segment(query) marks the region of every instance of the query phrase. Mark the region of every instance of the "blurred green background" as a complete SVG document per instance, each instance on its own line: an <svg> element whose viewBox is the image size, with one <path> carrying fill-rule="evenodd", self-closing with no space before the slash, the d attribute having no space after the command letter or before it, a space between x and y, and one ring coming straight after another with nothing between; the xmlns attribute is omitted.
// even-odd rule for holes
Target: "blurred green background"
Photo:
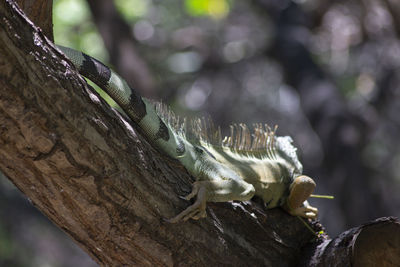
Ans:
<svg viewBox="0 0 400 267"><path fill-rule="evenodd" d="M53 16L55 43L83 51L111 66L144 96L168 103L177 114L191 117L209 115L226 130L231 122L244 122L250 125L257 122L279 125L278 135L289 135L293 137L307 174L317 181L316 193L334 195L334 200L309 200L320 209L319 218L329 234L334 236L347 229L381 216L400 216L400 175L398 171L400 164L400 148L399 144L400 108L400 3L395 0L357 0L339 1L317 0L254 0L250 1L210 0L161 1L157 0L121 0L109 1L60 0L54 1ZM5 177L0 176L0 266L97 266L94 262L61 231L38 212L31 204Z"/></svg>

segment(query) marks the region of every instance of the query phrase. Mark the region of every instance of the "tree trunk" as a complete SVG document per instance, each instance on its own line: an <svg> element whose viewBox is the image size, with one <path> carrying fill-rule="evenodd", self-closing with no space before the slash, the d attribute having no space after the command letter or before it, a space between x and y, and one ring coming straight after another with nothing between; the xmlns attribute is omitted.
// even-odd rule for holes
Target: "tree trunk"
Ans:
<svg viewBox="0 0 400 267"><path fill-rule="evenodd" d="M177 196L189 193L192 179L180 164L155 151L137 131L133 123L109 107L85 82L67 60L42 33L39 29L32 25L12 1L4 1L1 5L0 71L1 75L0 110L1 131L0 166L3 173L47 216L74 239L98 262L103 265L204 265L208 264L243 265L274 265L277 261L286 265L294 264L299 256L300 248L314 237L311 232L297 219L278 209L265 213L259 206L248 203L229 203L209 204L208 219L176 224L165 223L162 219L172 217L190 204Z"/></svg>
<svg viewBox="0 0 400 267"><path fill-rule="evenodd" d="M218 265L241 266L295 266L303 256L302 248L316 237L297 217L290 216L280 209L264 211L261 206L253 202L209 203L207 210L209 217L201 220L175 224L168 224L162 219L172 217L190 204L177 196L189 193L192 179L180 164L158 152L142 137L135 124L111 108L91 89L49 39L45 38L41 30L31 23L12 0L1 1L0 8L0 169L32 202L41 211L70 236L102 266L173 266L214 266ZM319 251L313 247L309 251Z"/></svg>

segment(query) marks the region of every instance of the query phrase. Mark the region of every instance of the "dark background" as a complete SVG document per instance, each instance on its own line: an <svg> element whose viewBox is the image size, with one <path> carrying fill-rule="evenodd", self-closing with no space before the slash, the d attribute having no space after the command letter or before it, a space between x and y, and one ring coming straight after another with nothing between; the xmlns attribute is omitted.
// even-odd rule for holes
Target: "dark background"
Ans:
<svg viewBox="0 0 400 267"><path fill-rule="evenodd" d="M353 0L339 1L317 0L260 0L246 1L220 0L152 1L142 0L108 1L59 0L54 2L54 21L55 39L57 43L81 50L107 63L128 80L142 95L168 103L177 114L190 117L210 115L216 123L227 129L231 122L244 122L250 125L260 122L279 126L278 135L289 135L293 137L304 166L304 173L314 178L317 183L316 194L335 195L335 200L310 199L311 204L319 208L319 219L332 237L347 229L379 217L400 215L400 172L400 148L398 144L400 116L400 43L398 37L400 30L400 3L396 0ZM0 266L97 266L93 261L35 209L5 178L0 177Z"/></svg>

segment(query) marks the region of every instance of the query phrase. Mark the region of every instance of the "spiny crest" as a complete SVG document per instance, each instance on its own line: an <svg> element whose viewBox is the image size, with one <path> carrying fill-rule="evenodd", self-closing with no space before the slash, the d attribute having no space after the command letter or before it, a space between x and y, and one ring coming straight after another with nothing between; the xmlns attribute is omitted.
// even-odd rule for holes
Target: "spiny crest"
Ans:
<svg viewBox="0 0 400 267"><path fill-rule="evenodd" d="M205 143L214 146L219 146L229 148L234 152L239 154L250 155L263 158L264 157L275 158L278 153L292 163L296 170L301 174L302 166L297 157L296 149L292 144L292 139L288 136L278 138L275 134L278 126L272 128L266 124L257 123L253 124L254 129L252 132L245 123L234 124L230 126L230 135L222 138L220 126L216 127L211 118L199 118L190 120L182 119L174 114L167 106L159 102L155 102L156 110L160 117L180 135L197 144Z"/></svg>
<svg viewBox="0 0 400 267"><path fill-rule="evenodd" d="M195 136L200 141L210 144L215 145L221 145L222 143L222 137L221 130L219 126L216 128L214 123L213 122L210 117L206 118L202 118L192 119L190 122L190 130L191 134Z"/></svg>
<svg viewBox="0 0 400 267"><path fill-rule="evenodd" d="M168 106L161 102L158 102L158 101L153 103L156 109L157 114L163 119L163 121L173 129L180 135L185 136L187 131L187 122L186 118L182 118L175 114L172 110L168 108Z"/></svg>
<svg viewBox="0 0 400 267"><path fill-rule="evenodd" d="M230 125L230 136L225 136L222 140L222 136L220 127L216 127L210 118L198 118L190 122L191 127L190 132L200 141L204 143L228 148L237 153L244 154L251 154L255 156L266 156L270 158L274 158L276 154L276 140L275 133L277 129L277 125L272 129L266 124L256 123L258 124L253 124L254 130L252 133L245 123L234 124Z"/></svg>
<svg viewBox="0 0 400 267"><path fill-rule="evenodd" d="M155 102L156 110L160 117L179 134L184 136L191 141L203 142L212 145L221 146L229 148L233 151L246 153L257 152L266 152L272 155L274 154L275 144L275 134L277 127L276 125L273 130L266 124L257 123L253 125L254 129L253 134L249 129L246 124L242 123L230 125L230 135L226 136L222 139L221 129L215 125L210 117L186 120L186 118L182 119L169 109L168 106L160 102Z"/></svg>
<svg viewBox="0 0 400 267"><path fill-rule="evenodd" d="M231 148L234 152L265 152L270 156L274 156L275 144L275 134L277 127L276 125L273 130L266 124L264 125L260 123L253 124L254 130L252 134L246 124L241 123L239 124L234 124L230 126L230 137L226 136L222 141L221 145L225 147Z"/></svg>

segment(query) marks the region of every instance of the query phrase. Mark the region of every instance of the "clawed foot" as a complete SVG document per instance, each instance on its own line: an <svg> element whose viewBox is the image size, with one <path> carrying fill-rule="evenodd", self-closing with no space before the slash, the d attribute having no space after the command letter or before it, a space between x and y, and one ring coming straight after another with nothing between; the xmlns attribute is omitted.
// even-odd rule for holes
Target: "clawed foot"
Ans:
<svg viewBox="0 0 400 267"><path fill-rule="evenodd" d="M193 183L193 188L191 193L185 197L180 197L186 200L189 200L193 198L197 195L197 198L194 204L190 206L173 218L167 220L167 222L172 223L176 223L180 221L186 221L191 218L197 220L201 218L205 218L206 216L206 190L205 186L203 186L198 182Z"/></svg>
<svg viewBox="0 0 400 267"><path fill-rule="evenodd" d="M294 216L298 216L311 219L315 219L317 217L318 211L317 209L313 207L308 204L307 199L313 191L315 187L315 182L311 178L307 176L303 175L296 177L290 187L290 193L286 203L284 207L289 213Z"/></svg>
<svg viewBox="0 0 400 267"><path fill-rule="evenodd" d="M294 216L298 216L310 219L314 219L317 217L318 213L318 209L313 207L309 205L304 205L295 209L287 211L292 215Z"/></svg>

